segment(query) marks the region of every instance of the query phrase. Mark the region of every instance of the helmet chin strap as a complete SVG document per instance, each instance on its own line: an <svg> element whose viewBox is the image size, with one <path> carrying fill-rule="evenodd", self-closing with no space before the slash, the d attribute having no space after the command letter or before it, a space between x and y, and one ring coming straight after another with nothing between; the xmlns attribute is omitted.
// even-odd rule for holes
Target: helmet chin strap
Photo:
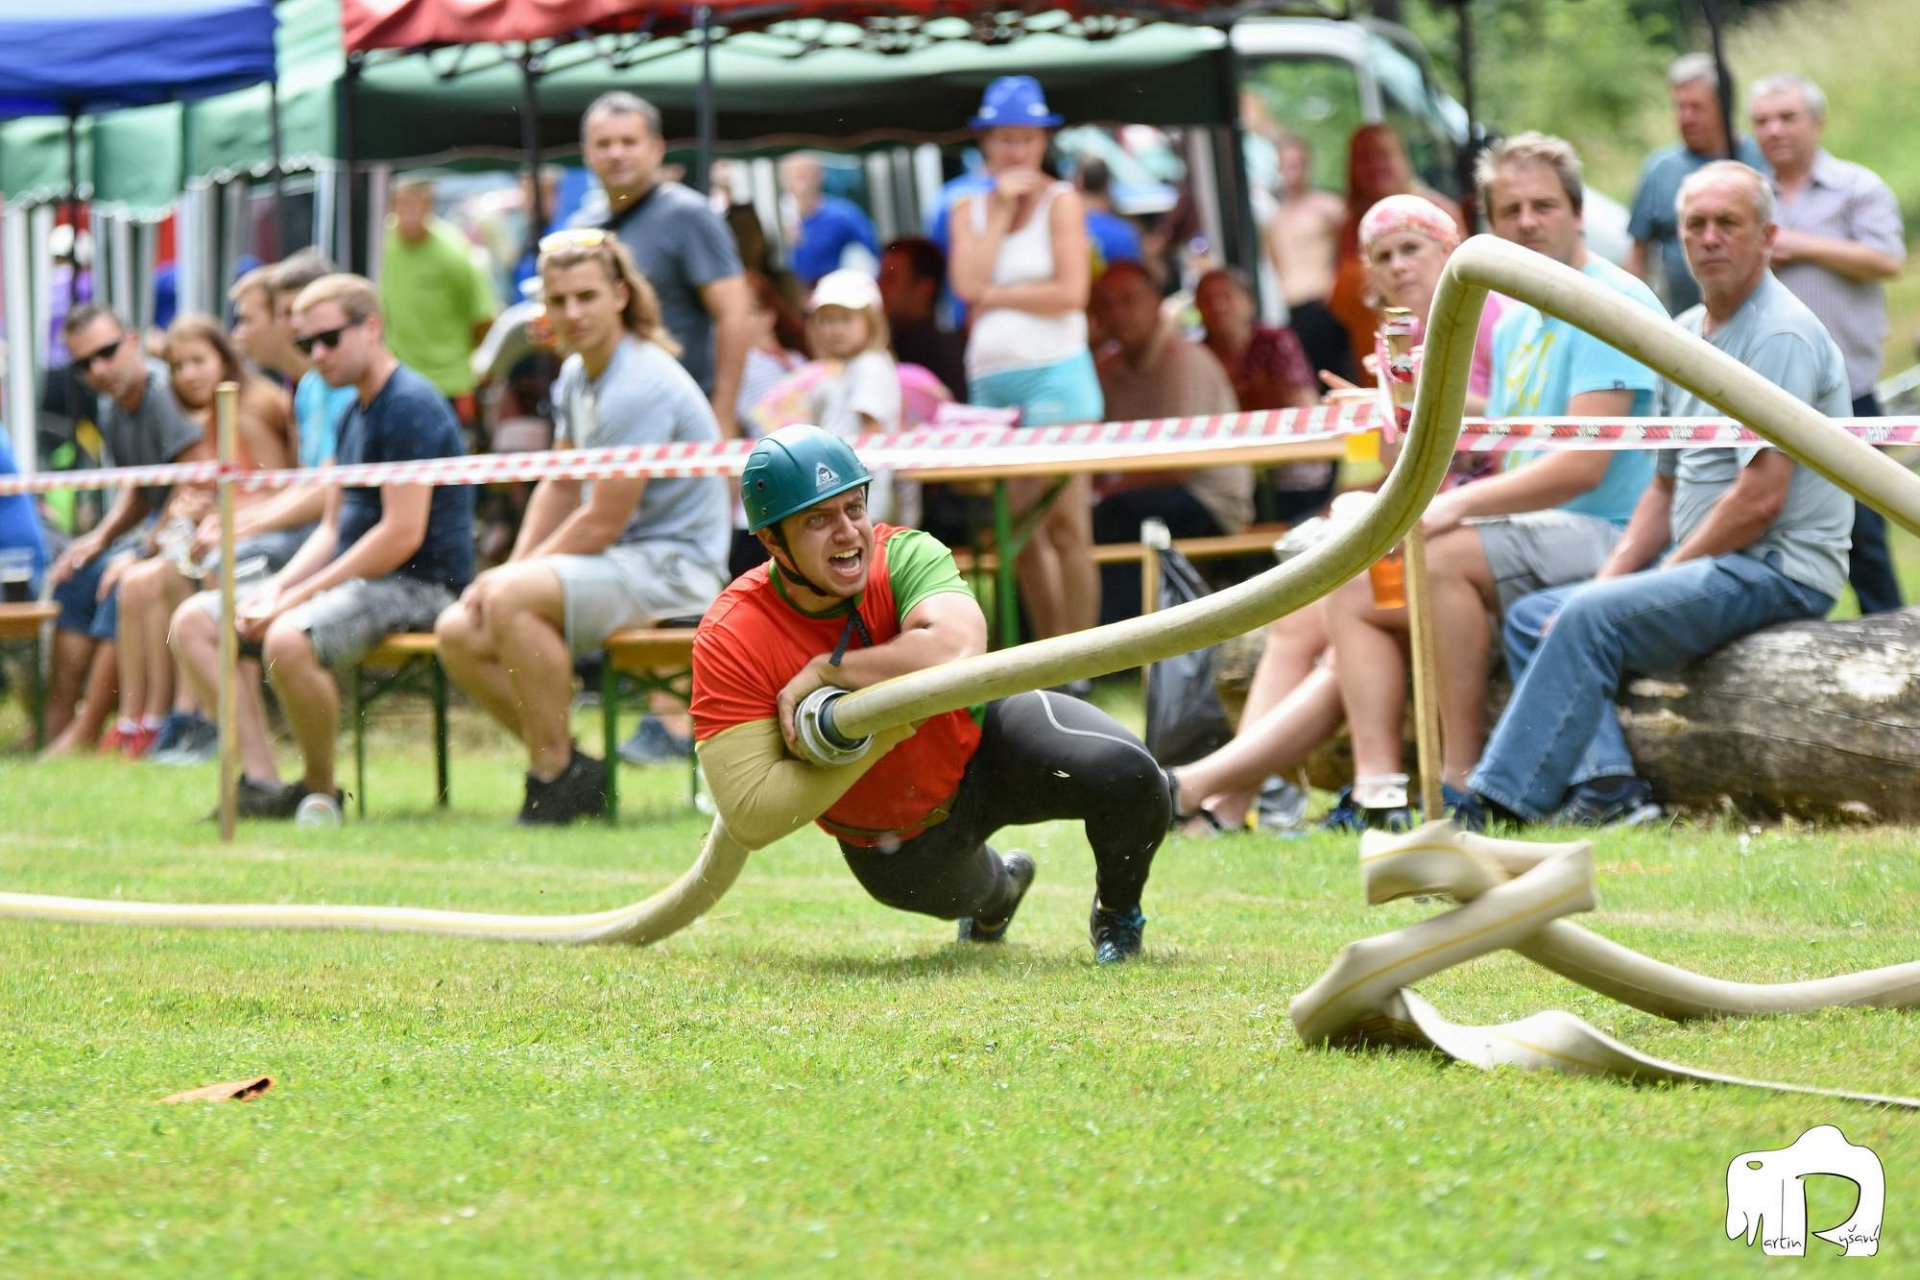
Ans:
<svg viewBox="0 0 1920 1280"><path fill-rule="evenodd" d="M788 580L818 595L829 598L836 598L833 594L809 579L799 571L788 541L783 529L775 525L772 531L780 553L784 553L784 558L780 555L775 555L774 560Z"/></svg>

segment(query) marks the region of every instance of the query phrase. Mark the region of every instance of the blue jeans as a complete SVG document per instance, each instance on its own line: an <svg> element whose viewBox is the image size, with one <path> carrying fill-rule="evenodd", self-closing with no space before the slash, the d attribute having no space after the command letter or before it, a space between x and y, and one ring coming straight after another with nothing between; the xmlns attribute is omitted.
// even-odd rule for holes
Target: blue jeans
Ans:
<svg viewBox="0 0 1920 1280"><path fill-rule="evenodd" d="M1867 505L1857 502L1849 559L1849 578L1863 615L1898 610L1903 603L1889 545L1885 517ZM1855 417L1879 417L1884 412L1872 392L1853 401L1853 412Z"/></svg>
<svg viewBox="0 0 1920 1280"><path fill-rule="evenodd" d="M1832 598L1787 578L1766 562L1736 554L1539 592L1522 598L1507 613L1502 634L1516 689L1469 783L1471 789L1522 817L1541 822L1558 810L1570 786L1601 778L1631 776L1635 769L1613 705L1626 672L1655 673L1672 670L1747 634L1781 622L1824 616Z"/></svg>

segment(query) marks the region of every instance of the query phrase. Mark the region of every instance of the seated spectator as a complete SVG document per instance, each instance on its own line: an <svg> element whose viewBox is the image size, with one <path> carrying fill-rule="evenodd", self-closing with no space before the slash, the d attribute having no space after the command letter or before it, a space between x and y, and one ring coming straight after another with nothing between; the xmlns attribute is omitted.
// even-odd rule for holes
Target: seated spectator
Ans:
<svg viewBox="0 0 1920 1280"><path fill-rule="evenodd" d="M1575 825L1629 825L1658 815L1649 786L1637 776L1615 712L1613 700L1627 674L1667 672L1753 631L1787 621L1824 616L1845 583L1854 501L1848 493L1769 446L1662 451L1653 481L1593 582L1529 595L1510 609L1503 633L1516 689L1469 784L1493 811L1531 822L1554 820ZM1843 355L1812 312L1773 276L1767 260L1776 236L1773 193L1764 176L1737 161L1707 163L1682 181L1677 202L1681 248L1704 301L1678 318L1682 326L1827 416L1845 416L1851 407ZM1716 410L1692 392L1663 380L1658 398L1661 416L1714 416Z"/></svg>
<svg viewBox="0 0 1920 1280"><path fill-rule="evenodd" d="M1158 295L1139 264L1121 263L1110 266L1093 290L1093 306L1113 345L1101 354L1097 368L1108 416L1116 421L1178 417L1235 412L1238 406L1225 370L1209 350L1186 341L1161 313ZM1160 518L1176 538L1213 536L1240 531L1252 518L1253 477L1246 465L1124 473L1105 484L1093 514L1095 543L1137 542L1145 519ZM1138 570L1129 564L1102 566L1102 623L1137 616L1140 606Z"/></svg>
<svg viewBox="0 0 1920 1280"><path fill-rule="evenodd" d="M1116 262L1143 263L1142 241L1139 229L1133 222L1116 211L1111 193L1111 172L1105 161L1097 156L1087 156L1079 162L1074 178L1084 206L1089 241L1098 257L1095 275Z"/></svg>
<svg viewBox="0 0 1920 1280"><path fill-rule="evenodd" d="M931 371L957 400L964 401L967 395L965 364L966 334L939 327L936 318L937 305L946 283L946 258L940 247L928 239L909 237L890 241L881 254L878 284L896 358L903 364L917 364Z"/></svg>
<svg viewBox="0 0 1920 1280"><path fill-rule="evenodd" d="M427 177L403 177L395 182L379 277L380 308L388 326L388 344L396 360L426 376L455 407L462 421L472 421L475 379L469 358L485 337L498 307L490 274L476 259L475 248L461 231L433 215L435 188Z"/></svg>
<svg viewBox="0 0 1920 1280"><path fill-rule="evenodd" d="M69 544L48 572L61 610L56 626L47 725L53 739L47 754L62 755L92 747L114 703L117 671L114 643L117 625L117 594L107 572L117 561L153 555L154 517L164 512L174 497L165 486L122 489L98 525ZM213 444L175 402L166 365L147 358L137 337L111 309L90 302L68 313L64 329L66 343L88 385L101 397L97 417L108 466L121 467L193 462L213 456ZM102 744L117 749L117 736Z"/></svg>
<svg viewBox="0 0 1920 1280"><path fill-rule="evenodd" d="M727 482L718 478L650 479L639 477L587 481L544 478L535 490L509 562L480 575L436 622L442 661L452 679L525 744L529 760L521 825L561 825L606 812L606 763L577 751L568 737L574 659L601 649L608 635L622 628L700 616L725 586L729 536ZM719 442L719 431L706 398L677 360L677 345L661 324L658 301L619 240L591 230L550 236L540 256L540 279L558 345L567 355L553 393L557 449Z"/></svg>
<svg viewBox="0 0 1920 1280"><path fill-rule="evenodd" d="M1254 292L1244 273L1222 266L1206 273L1195 286L1195 302L1204 327L1204 344L1225 367L1241 411L1307 407L1318 403L1318 381L1295 334L1288 328L1258 324ZM1332 462L1302 462L1273 467L1266 474L1276 499L1275 518L1290 524L1321 509L1332 495L1336 468Z"/></svg>
<svg viewBox="0 0 1920 1280"><path fill-rule="evenodd" d="M261 646L271 683L301 751L303 770L297 781L282 785L276 776L242 775L238 810L248 817L291 819L305 802L338 820L342 796L335 782L335 741L339 725L339 694L333 671L352 668L389 633L428 630L471 578L473 498L468 486L397 485L331 489L319 527L286 566L238 605L241 639ZM330 385L355 387L356 402L340 429L336 460L343 466L461 456L464 451L458 423L446 401L426 378L396 361L386 346L377 295L370 281L339 273L310 284L294 302L295 342ZM202 688L202 697L211 704L213 689Z"/></svg>
<svg viewBox="0 0 1920 1280"><path fill-rule="evenodd" d="M166 645L171 616L213 564L191 554L195 523L218 520L211 492L201 488L189 494L190 504L176 503L155 533L160 555L126 564L118 579L119 604L116 637L120 700L119 749L129 759L143 759L157 746L170 718L169 750L188 724L203 722L189 685L175 699L174 660ZM236 409L235 462L243 470L292 467L297 454L288 394L261 375L245 370L226 332L212 316L188 314L177 317L167 333L166 356L174 396L182 409L210 439L217 439L214 399L218 384L231 380L241 388ZM239 511L254 508L273 497L265 491L240 491L234 498Z"/></svg>
<svg viewBox="0 0 1920 1280"><path fill-rule="evenodd" d="M889 332L878 287L872 278L855 270L840 270L821 278L809 301L808 333L812 351L828 370L811 388L810 420L825 431L850 441L862 434L898 431L901 420L901 384L899 371L889 348ZM885 471L877 473L869 492L869 505L877 521L902 523L899 488Z"/></svg>
<svg viewBox="0 0 1920 1280"><path fill-rule="evenodd" d="M1591 577L1619 535L1653 469L1652 456L1640 451L1560 451L1536 458L1510 453L1515 464L1500 474L1451 489L1433 499L1422 518L1439 661L1437 688L1444 746L1443 779L1451 806L1465 802L1464 784L1484 741L1485 682L1493 645L1489 616L1497 617L1522 594ZM1364 824L1395 826L1408 822L1402 754L1406 670L1406 608L1380 608L1364 575L1326 597L1326 613L1354 752L1356 784L1330 821L1341 828ZM1655 378L1649 369L1569 323L1517 302L1501 317L1494 334L1490 416L1576 415L1615 418L1649 413ZM1476 176L1495 233L1582 272L1657 315L1665 315L1647 285L1585 249L1581 217L1583 187L1578 157L1565 141L1531 133L1509 138L1481 156Z"/></svg>
<svg viewBox="0 0 1920 1280"><path fill-rule="evenodd" d="M1206 758L1174 769L1177 808L1192 833L1241 828L1258 795L1261 824L1296 825L1304 799L1286 779L1342 722L1344 715L1327 633L1323 600L1271 622L1234 739ZM1457 226L1445 212L1419 196L1397 195L1377 203L1360 222L1361 247L1371 272L1370 286L1385 306L1404 308L1424 322L1447 257L1459 241ZM1495 294L1484 309L1469 386L1469 413L1483 410L1491 376L1491 335L1498 308ZM1449 477L1449 485L1475 473L1459 466ZM1461 454L1459 459L1479 463L1486 455Z"/></svg>
<svg viewBox="0 0 1920 1280"><path fill-rule="evenodd" d="M806 363L808 346L805 317L779 291L770 278L754 271L745 276L751 298L749 314L752 322L752 338L744 362L736 416L745 431L753 435L750 412L767 394Z"/></svg>
<svg viewBox="0 0 1920 1280"><path fill-rule="evenodd" d="M802 151L784 156L779 165L779 179L784 195L783 214L788 224L789 258L792 272L809 289L829 274L842 268L863 269L870 275L880 252L874 225L866 213L852 201L824 192L824 169L817 153Z"/></svg>
<svg viewBox="0 0 1920 1280"><path fill-rule="evenodd" d="M1443 210L1458 227L1463 225L1457 205L1417 180L1400 138L1387 123L1361 125L1350 138L1348 171L1347 214L1337 246L1334 280L1327 306L1346 331L1354 368L1362 368L1374 345L1375 318L1368 292L1369 272L1359 250L1359 222L1368 210L1391 194L1416 194Z"/></svg>
<svg viewBox="0 0 1920 1280"><path fill-rule="evenodd" d="M313 470L333 463L340 423L357 400L354 386L331 387L294 342L292 303L307 286L336 270L326 258L309 248L236 283L232 297L236 307L235 344L248 359L294 385L292 405L298 439L298 465ZM313 534L324 511L330 488L317 479L260 495L235 512L235 566L258 563L267 574L280 571ZM218 592L202 591L175 608L166 642L201 707L208 707L218 670ZM277 779L261 689L263 677L256 654L242 653L238 671L235 708L236 743L242 776L263 780ZM211 758L218 745L215 727L203 714L163 723L150 758L162 763L189 764ZM194 558L206 558L219 546L218 514L211 514L202 520L189 549Z"/></svg>

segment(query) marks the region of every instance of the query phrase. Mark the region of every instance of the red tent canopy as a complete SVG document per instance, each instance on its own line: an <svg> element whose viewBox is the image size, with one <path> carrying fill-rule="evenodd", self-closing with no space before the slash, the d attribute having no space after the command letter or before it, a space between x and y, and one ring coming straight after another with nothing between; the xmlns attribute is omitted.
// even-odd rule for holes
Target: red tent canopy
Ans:
<svg viewBox="0 0 1920 1280"><path fill-rule="evenodd" d="M349 52L445 45L520 43L586 34L644 31L659 35L677 35L693 29L696 5L689 0L342 0L343 43ZM782 19L816 17L855 23L878 17L921 19L948 16L968 17L1021 12L1063 11L1074 14L1198 15L1221 6L1206 0L1057 0L1023 3L1011 0L771 0L710 0L714 23L725 26L747 15L757 25Z"/></svg>

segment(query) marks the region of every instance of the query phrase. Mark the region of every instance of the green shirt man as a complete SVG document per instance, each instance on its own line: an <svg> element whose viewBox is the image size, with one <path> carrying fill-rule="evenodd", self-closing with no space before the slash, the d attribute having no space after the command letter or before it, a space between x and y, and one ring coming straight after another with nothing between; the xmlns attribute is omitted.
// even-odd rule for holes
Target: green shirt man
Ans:
<svg viewBox="0 0 1920 1280"><path fill-rule="evenodd" d="M455 397L471 392L475 384L469 356L497 310L492 284L463 236L452 226L430 216L412 224L401 212L401 199L396 195L396 216L389 221L379 279L380 302L390 349L399 361L426 376L444 396Z"/></svg>

